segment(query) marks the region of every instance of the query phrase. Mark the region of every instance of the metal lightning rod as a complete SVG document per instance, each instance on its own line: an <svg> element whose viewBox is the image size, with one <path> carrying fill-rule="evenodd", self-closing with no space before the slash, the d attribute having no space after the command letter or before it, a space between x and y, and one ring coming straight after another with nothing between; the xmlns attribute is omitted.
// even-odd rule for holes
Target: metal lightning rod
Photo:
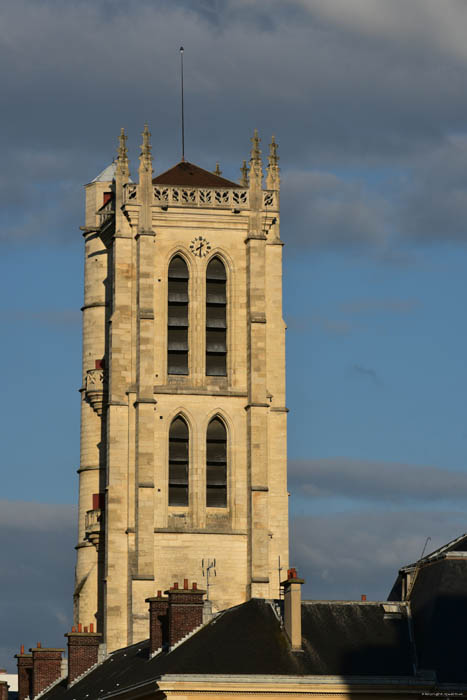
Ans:
<svg viewBox="0 0 467 700"><path fill-rule="evenodd" d="M186 161L185 160L185 149L184 126L184 82L183 63L183 59L184 49L182 45L180 48L181 70L181 127L182 149L182 162Z"/></svg>

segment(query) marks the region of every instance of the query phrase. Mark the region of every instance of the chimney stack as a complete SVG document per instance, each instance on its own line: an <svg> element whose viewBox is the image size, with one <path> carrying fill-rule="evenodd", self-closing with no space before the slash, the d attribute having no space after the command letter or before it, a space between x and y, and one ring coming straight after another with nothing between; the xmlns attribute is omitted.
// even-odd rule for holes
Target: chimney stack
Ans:
<svg viewBox="0 0 467 700"><path fill-rule="evenodd" d="M168 643L168 607L169 603L168 599L163 597L161 591L159 590L156 597L147 598L146 601L149 605L150 629L150 652L151 656L162 649L163 645Z"/></svg>
<svg viewBox="0 0 467 700"><path fill-rule="evenodd" d="M203 608L204 604L203 597L206 591L198 589L196 583L192 583L192 588L178 588L178 583L174 583L174 587L165 592L169 598L169 637L168 641L169 647L172 647L184 637L201 625L203 621Z"/></svg>
<svg viewBox="0 0 467 700"><path fill-rule="evenodd" d="M302 647L301 620L301 586L305 581L297 577L297 572L295 568L290 568L287 573L287 579L280 584L284 589L284 625L286 633L291 643L292 651L300 651Z"/></svg>
<svg viewBox="0 0 467 700"><path fill-rule="evenodd" d="M32 654L28 654L24 653L24 645L21 644L20 653L15 655L17 662L18 684L18 700L25 700L26 697L32 698L32 665L33 663Z"/></svg>
<svg viewBox="0 0 467 700"><path fill-rule="evenodd" d="M101 634L93 632L94 625L91 623L89 627L90 631L88 633L88 627L84 626L84 632L78 631L73 626L71 632L64 635L67 639L68 649L68 686L98 662L98 656L99 646L101 639ZM81 630L81 625L77 628Z"/></svg>
<svg viewBox="0 0 467 700"><path fill-rule="evenodd" d="M198 589L196 582L190 587L186 578L181 589L176 581L172 588L164 592L169 597L163 597L161 591L154 597L145 600L149 603L150 623L150 646L151 654L155 653L165 646L172 647L202 624L204 603L203 598L206 591Z"/></svg>
<svg viewBox="0 0 467 700"><path fill-rule="evenodd" d="M8 700L8 692L9 686L7 682L8 681L0 681L0 700Z"/></svg>
<svg viewBox="0 0 467 700"><path fill-rule="evenodd" d="M37 647L29 650L32 652L32 692L31 699L35 697L45 689L61 678L61 666L63 649L53 648L42 648L39 641Z"/></svg>

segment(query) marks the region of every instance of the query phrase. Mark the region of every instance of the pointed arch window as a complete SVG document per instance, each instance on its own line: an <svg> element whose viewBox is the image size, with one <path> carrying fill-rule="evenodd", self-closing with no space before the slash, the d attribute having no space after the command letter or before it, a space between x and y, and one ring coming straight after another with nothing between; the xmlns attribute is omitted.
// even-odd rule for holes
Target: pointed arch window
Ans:
<svg viewBox="0 0 467 700"><path fill-rule="evenodd" d="M178 416L171 423L169 434L169 482L168 486L169 496L169 506L187 506L189 485L188 479L189 471L189 434L188 427L185 421L182 417Z"/></svg>
<svg viewBox="0 0 467 700"><path fill-rule="evenodd" d="M206 492L206 507L227 507L227 434L225 426L219 417L214 417L208 424L207 435Z"/></svg>
<svg viewBox="0 0 467 700"><path fill-rule="evenodd" d="M167 367L168 374L183 375L188 375L188 307L189 303L188 290L189 276L187 264L179 254L171 260L168 271L168 326Z"/></svg>
<svg viewBox="0 0 467 700"><path fill-rule="evenodd" d="M208 264L206 274L206 376L226 376L227 334L227 321L226 308L227 304L226 291L226 270L224 265L218 257L214 257Z"/></svg>

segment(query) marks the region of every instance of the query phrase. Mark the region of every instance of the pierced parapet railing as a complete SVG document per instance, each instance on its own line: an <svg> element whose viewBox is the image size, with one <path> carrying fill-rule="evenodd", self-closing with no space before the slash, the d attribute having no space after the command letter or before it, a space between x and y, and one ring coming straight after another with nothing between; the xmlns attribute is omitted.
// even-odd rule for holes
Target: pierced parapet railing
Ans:
<svg viewBox="0 0 467 700"><path fill-rule="evenodd" d="M249 189L243 189L179 187L175 186L153 185L153 204L161 206L212 207L216 208L249 209ZM278 208L277 192L273 190L263 190L263 198L262 202L263 208L273 210ZM125 185L124 192L124 203L139 203L138 185L133 183Z"/></svg>
<svg viewBox="0 0 467 700"><path fill-rule="evenodd" d="M101 531L101 527L102 513L101 509L95 509L86 511L85 518L85 538L90 542L98 549Z"/></svg>
<svg viewBox="0 0 467 700"><path fill-rule="evenodd" d="M100 416L102 415L105 389L105 374L103 369L92 369L87 371L85 378L85 395L87 400L90 404L95 412Z"/></svg>
<svg viewBox="0 0 467 700"><path fill-rule="evenodd" d="M163 186L153 186L153 203L161 205L203 207L209 206L219 208L230 208L247 209L249 205L249 192L245 189L191 188L185 187Z"/></svg>
<svg viewBox="0 0 467 700"><path fill-rule="evenodd" d="M277 191L273 190L263 190L263 209L278 209Z"/></svg>
<svg viewBox="0 0 467 700"><path fill-rule="evenodd" d="M115 213L115 203L113 199L111 199L99 209L97 213L100 218L100 226L102 227L110 220L114 217Z"/></svg>

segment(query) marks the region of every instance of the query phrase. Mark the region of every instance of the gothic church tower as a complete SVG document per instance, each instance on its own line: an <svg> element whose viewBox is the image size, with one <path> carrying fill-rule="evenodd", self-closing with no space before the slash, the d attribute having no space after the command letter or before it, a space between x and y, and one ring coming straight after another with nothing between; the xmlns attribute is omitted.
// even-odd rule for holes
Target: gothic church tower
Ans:
<svg viewBox="0 0 467 700"><path fill-rule="evenodd" d="M79 513L75 600L75 622L96 622L109 651L148 637L147 598L185 578L205 586L206 563L215 561L216 576L210 578L209 596L215 611L237 604L251 597L274 598L279 596L279 558L284 571L288 565L288 514L286 472L285 331L282 315L282 243L279 232L279 173L276 143L271 142L264 189L258 133L253 137L249 169L244 162L240 185L222 178L218 166L214 174L184 161L154 179L149 130L144 128L137 185L130 178L125 136L122 129L117 160L86 187L85 256L85 296L83 310L83 368Z"/></svg>

